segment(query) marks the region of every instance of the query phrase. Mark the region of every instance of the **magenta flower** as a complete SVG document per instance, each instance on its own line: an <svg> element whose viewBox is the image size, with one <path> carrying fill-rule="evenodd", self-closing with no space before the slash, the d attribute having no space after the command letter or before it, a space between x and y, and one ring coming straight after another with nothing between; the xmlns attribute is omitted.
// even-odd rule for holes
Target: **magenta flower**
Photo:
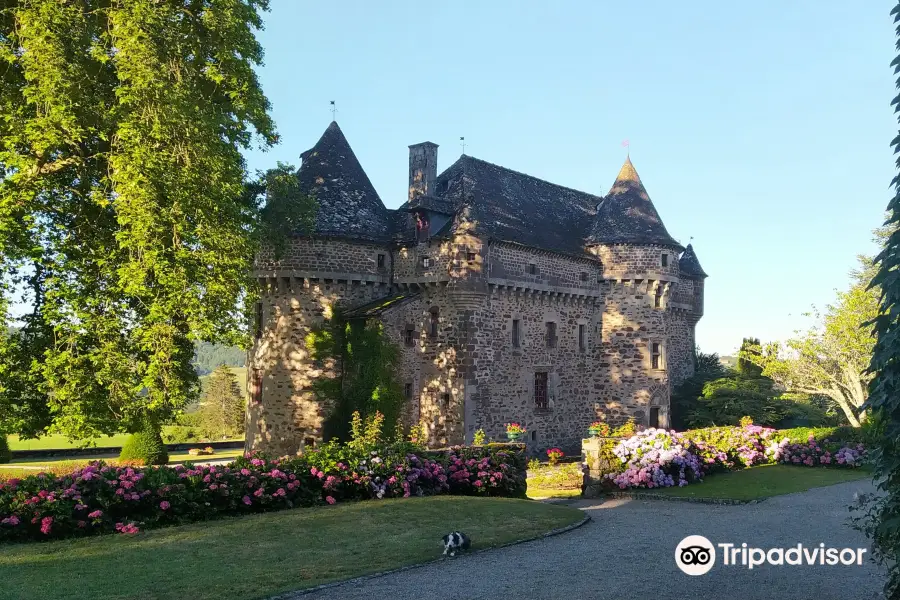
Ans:
<svg viewBox="0 0 900 600"><path fill-rule="evenodd" d="M162 501L159 506L160 506L160 509L164 510L168 510L170 507L171 506L169 502L167 501Z"/></svg>
<svg viewBox="0 0 900 600"><path fill-rule="evenodd" d="M41 521L41 525L40 530L43 534L48 535L51 531L53 521L53 517L44 517Z"/></svg>
<svg viewBox="0 0 900 600"><path fill-rule="evenodd" d="M88 514L88 517L92 519L96 519L102 517L103 513L101 510L96 510Z"/></svg>
<svg viewBox="0 0 900 600"><path fill-rule="evenodd" d="M252 503L252 501L250 497L246 495L244 496L243 496L242 500L245 505L251 505Z"/></svg>
<svg viewBox="0 0 900 600"><path fill-rule="evenodd" d="M325 499L328 504L332 505L336 503L336 499L331 496L327 496Z"/></svg>

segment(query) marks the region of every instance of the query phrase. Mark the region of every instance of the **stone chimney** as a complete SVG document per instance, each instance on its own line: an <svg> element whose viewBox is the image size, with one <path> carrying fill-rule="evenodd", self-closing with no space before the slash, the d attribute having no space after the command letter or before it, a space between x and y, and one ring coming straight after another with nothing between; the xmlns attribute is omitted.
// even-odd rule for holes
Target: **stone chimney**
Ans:
<svg viewBox="0 0 900 600"><path fill-rule="evenodd" d="M409 146L409 202L421 195L435 195L434 187L437 174L437 153L438 145L431 142L424 142Z"/></svg>

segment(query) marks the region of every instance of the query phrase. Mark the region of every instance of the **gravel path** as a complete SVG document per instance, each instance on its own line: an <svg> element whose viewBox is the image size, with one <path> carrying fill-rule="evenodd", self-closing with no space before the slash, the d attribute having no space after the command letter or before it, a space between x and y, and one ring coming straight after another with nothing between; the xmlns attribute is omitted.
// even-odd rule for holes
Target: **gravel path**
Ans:
<svg viewBox="0 0 900 600"><path fill-rule="evenodd" d="M826 547L869 547L863 535L847 526L848 506L855 492L873 490L867 479L769 499L754 505L717 505L671 501L611 500L606 502L579 500L572 504L591 514L592 522L576 530L555 537L437 563L357 583L351 583L300 596L303 600L392 598L397 600L598 599L629 600L633 599L682 600L686 598L744 600L868 600L882 597L883 572L868 560L861 566L766 566L754 568L723 566L720 551L714 568L707 575L692 577L683 574L674 563L675 546L687 535L703 535L715 543L733 543L762 548L804 546L813 548L823 541Z"/></svg>

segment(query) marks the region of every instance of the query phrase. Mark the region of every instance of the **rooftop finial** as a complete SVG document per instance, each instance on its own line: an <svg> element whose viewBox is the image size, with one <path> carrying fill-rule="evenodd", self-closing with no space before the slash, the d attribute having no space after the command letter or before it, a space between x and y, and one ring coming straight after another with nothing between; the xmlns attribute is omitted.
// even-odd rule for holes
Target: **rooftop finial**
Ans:
<svg viewBox="0 0 900 600"><path fill-rule="evenodd" d="M464 136L462 136L458 139L460 139L462 149L462 153L464 156L465 152L465 140Z"/></svg>
<svg viewBox="0 0 900 600"><path fill-rule="evenodd" d="M335 100L331 100L330 103L333 121L336 121L336 112L338 112L336 106Z"/></svg>
<svg viewBox="0 0 900 600"><path fill-rule="evenodd" d="M630 143L628 139L626 139L622 142L622 146L626 148L627 150L627 157L630 158Z"/></svg>

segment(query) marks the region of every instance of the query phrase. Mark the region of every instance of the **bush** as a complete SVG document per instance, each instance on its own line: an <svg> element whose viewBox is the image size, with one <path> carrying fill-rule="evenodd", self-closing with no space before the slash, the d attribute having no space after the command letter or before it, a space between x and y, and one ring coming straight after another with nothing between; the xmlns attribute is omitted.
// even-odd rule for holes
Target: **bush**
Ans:
<svg viewBox="0 0 900 600"><path fill-rule="evenodd" d="M0 464L11 462L12 454L9 448L8 443L7 436L4 434L0 434Z"/></svg>
<svg viewBox="0 0 900 600"><path fill-rule="evenodd" d="M118 459L124 461L133 461L147 465L160 465L168 462L168 454L159 431L151 427L147 427L143 430L133 434L128 438L123 446Z"/></svg>
<svg viewBox="0 0 900 600"><path fill-rule="evenodd" d="M680 434L650 427L621 442L612 450L619 459L622 467L620 472L609 474L605 477L620 488L648 488L682 486L701 479L703 474L702 464L698 456L692 451L693 445L691 441Z"/></svg>
<svg viewBox="0 0 900 600"><path fill-rule="evenodd" d="M776 436L779 432L773 429L752 425L742 427L717 427L691 430L683 433L684 437L694 443L694 451L701 459L706 473L748 467L772 461Z"/></svg>
<svg viewBox="0 0 900 600"><path fill-rule="evenodd" d="M533 466L529 462L528 477L528 484L539 488L560 489L581 488L583 478L582 465L576 462L559 465L555 467L543 466L539 464Z"/></svg>
<svg viewBox="0 0 900 600"><path fill-rule="evenodd" d="M344 501L444 494L525 497L525 446L521 444L492 444L482 447L457 447L442 451L418 452L409 443L385 445L363 451L334 443L301 456L275 461L261 455L248 455L227 466L202 466L185 465L139 468L115 467L99 462L60 474L39 474L0 483L0 540L39 540L117 532L129 534L144 529L219 517Z"/></svg>
<svg viewBox="0 0 900 600"><path fill-rule="evenodd" d="M198 431L192 427L176 425L177 426L170 426L165 429L164 438L167 444L181 444L199 441Z"/></svg>
<svg viewBox="0 0 900 600"><path fill-rule="evenodd" d="M821 443L816 440L812 433L805 443L792 443L789 439L785 438L780 441L775 449L774 458L778 463L811 466L831 466L852 468L860 466L864 460L866 452L863 443L851 444L826 440Z"/></svg>

